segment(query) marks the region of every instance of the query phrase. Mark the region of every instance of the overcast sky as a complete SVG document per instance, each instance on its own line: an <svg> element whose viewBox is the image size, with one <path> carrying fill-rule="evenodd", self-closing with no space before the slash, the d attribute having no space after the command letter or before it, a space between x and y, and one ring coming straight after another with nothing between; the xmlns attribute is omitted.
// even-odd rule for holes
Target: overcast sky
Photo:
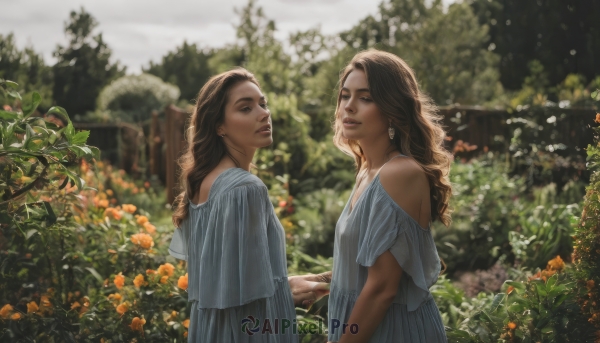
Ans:
<svg viewBox="0 0 600 343"><path fill-rule="evenodd" d="M219 47L236 41L234 27L238 19L233 8L241 8L247 4L247 0L174 0L170 1L146 0L60 0L56 1L40 0L0 0L0 34L14 33L19 47L32 45L37 52L42 53L47 64L54 64L52 54L57 44L66 45L67 41L64 32L64 24L71 10L78 10L82 6L95 17L99 24L96 32L103 32L105 41L113 51L113 58L127 66L128 73L139 73L142 66L147 66L150 60L159 61L163 55L180 45L184 40L205 47ZM336 33L349 28L367 15L376 13L381 0L258 0L257 4L262 7L267 17L275 20L278 29L277 37L282 40L286 39L289 33L314 27L320 25L323 33L328 34Z"/></svg>

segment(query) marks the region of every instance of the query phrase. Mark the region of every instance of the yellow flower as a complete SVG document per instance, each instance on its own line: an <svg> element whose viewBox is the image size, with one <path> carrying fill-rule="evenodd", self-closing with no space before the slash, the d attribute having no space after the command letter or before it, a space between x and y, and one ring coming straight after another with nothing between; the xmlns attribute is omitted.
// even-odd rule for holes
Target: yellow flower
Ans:
<svg viewBox="0 0 600 343"><path fill-rule="evenodd" d="M144 318L134 317L132 320L131 324L129 325L132 330L134 331L138 331L143 332L143 326L146 322L146 320Z"/></svg>
<svg viewBox="0 0 600 343"><path fill-rule="evenodd" d="M184 276L180 276L178 280L178 287L184 290L187 290L188 286L188 274L187 272Z"/></svg>
<svg viewBox="0 0 600 343"><path fill-rule="evenodd" d="M191 320L187 319L185 320L184 320L182 324L185 328L189 328L189 321Z"/></svg>
<svg viewBox="0 0 600 343"><path fill-rule="evenodd" d="M134 279L134 281L133 282L136 288L140 288L145 283L144 276L142 274L138 274Z"/></svg>
<svg viewBox="0 0 600 343"><path fill-rule="evenodd" d="M8 318L9 314L13 311L13 307L9 304L5 304L0 310L0 317L4 319Z"/></svg>
<svg viewBox="0 0 600 343"><path fill-rule="evenodd" d="M507 325L510 330L514 330L517 326L517 324L513 322L509 322L508 325Z"/></svg>
<svg viewBox="0 0 600 343"><path fill-rule="evenodd" d="M34 313L38 311L40 309L35 301L32 301L27 304L27 313Z"/></svg>
<svg viewBox="0 0 600 343"><path fill-rule="evenodd" d="M121 274L123 273L119 273L119 274L115 276L114 281L114 283L117 288L117 289L121 289L124 285L125 281L125 277Z"/></svg>
<svg viewBox="0 0 600 343"><path fill-rule="evenodd" d="M139 225L144 225L147 221L148 223L148 218L146 216L140 215L139 217L138 215L136 220Z"/></svg>
<svg viewBox="0 0 600 343"><path fill-rule="evenodd" d="M134 205L130 204L123 204L122 207L123 211L127 212L128 213L133 214L137 209L138 208Z"/></svg>
<svg viewBox="0 0 600 343"><path fill-rule="evenodd" d="M164 275L166 276L162 276L160 280L160 283L165 284L167 283L169 276L168 276Z"/></svg>
<svg viewBox="0 0 600 343"><path fill-rule="evenodd" d="M151 236L145 233L140 233L132 235L130 239L133 244L138 245L145 249L150 249L154 244L153 240Z"/></svg>
<svg viewBox="0 0 600 343"><path fill-rule="evenodd" d="M143 224L144 227L148 233L152 234L156 232L156 227L149 222L147 222Z"/></svg>
<svg viewBox="0 0 600 343"><path fill-rule="evenodd" d="M123 315L126 311L127 313L128 307L129 307L127 303L123 303L119 305L118 305L116 309L117 313L120 313L118 314Z"/></svg>
<svg viewBox="0 0 600 343"><path fill-rule="evenodd" d="M21 314L19 313L14 313L11 317L12 320L17 320L21 319Z"/></svg>
<svg viewBox="0 0 600 343"><path fill-rule="evenodd" d="M163 275L172 276L175 268L172 264L168 263L166 263L162 265L157 269L158 274Z"/></svg>

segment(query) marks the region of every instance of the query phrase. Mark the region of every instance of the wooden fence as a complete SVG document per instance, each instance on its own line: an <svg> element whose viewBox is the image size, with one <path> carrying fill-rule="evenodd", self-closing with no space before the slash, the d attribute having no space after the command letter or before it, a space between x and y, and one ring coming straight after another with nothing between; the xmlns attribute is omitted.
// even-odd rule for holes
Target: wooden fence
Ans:
<svg viewBox="0 0 600 343"><path fill-rule="evenodd" d="M131 124L76 124L77 129L91 130L88 144L101 148L104 158L130 173L137 174L156 175L166 187L167 201L171 204L176 195L179 170L177 163L186 146L184 134L189 116L185 111L171 105L165 108L165 119L161 120L156 112L152 114L152 120L140 128ZM491 110L474 107L447 107L440 109L448 135L453 138L449 145L459 140L478 146L478 152L486 147L492 151L505 148L506 141L502 142L502 138L512 138L514 128L507 124L507 119L519 117L519 113L509 113L504 110ZM571 147L577 147L580 154L585 157L584 147L593 142L592 131L587 128L592 122L596 112L591 109L548 109L544 111L549 115L554 113L557 117L564 115L565 119L560 121L560 126L555 127L556 135L552 137L552 142L559 142ZM140 170L140 162L143 158L147 167L145 170Z"/></svg>

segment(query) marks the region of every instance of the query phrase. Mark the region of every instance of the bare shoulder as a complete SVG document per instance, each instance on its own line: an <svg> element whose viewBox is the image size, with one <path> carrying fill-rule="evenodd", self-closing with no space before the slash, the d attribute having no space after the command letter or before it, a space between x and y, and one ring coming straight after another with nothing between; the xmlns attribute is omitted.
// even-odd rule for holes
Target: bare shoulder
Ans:
<svg viewBox="0 0 600 343"><path fill-rule="evenodd" d="M430 190L428 180L424 171L418 163L413 159L409 157L399 157L392 160L384 166L380 173L380 182L384 189L396 203L417 221L425 215L423 205L426 205L425 209L429 207L429 196ZM426 218L425 223L429 220Z"/></svg>

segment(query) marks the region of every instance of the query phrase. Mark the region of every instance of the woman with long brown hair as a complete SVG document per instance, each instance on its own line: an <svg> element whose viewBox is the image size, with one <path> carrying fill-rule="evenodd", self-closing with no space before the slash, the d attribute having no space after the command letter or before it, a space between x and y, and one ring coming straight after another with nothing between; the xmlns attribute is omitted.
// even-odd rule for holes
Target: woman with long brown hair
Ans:
<svg viewBox="0 0 600 343"><path fill-rule="evenodd" d="M396 55L376 50L369 50L356 55L342 73L336 111L334 144L355 159L357 170L356 185L336 225L334 249L334 261L329 300L329 340L336 342L377 342L434 343L447 341L440 314L429 290L436 281L441 269L441 264L431 232L430 223L437 219L447 226L450 222L449 199L451 195L451 186L448 178L451 156L443 147L445 133L441 126L433 102L420 91L417 81L410 67Z"/></svg>
<svg viewBox="0 0 600 343"><path fill-rule="evenodd" d="M266 100L255 77L242 67L212 77L200 90L186 136L188 147L180 161L181 168L180 185L183 190L176 199L173 222L176 227L169 249L170 255L187 261L188 279L188 301L192 302L188 338L189 342L297 342L297 337L288 324L287 330L281 330L285 319L290 324L296 320L294 302L301 303L306 297L302 294L293 297L288 282L284 231L275 214L264 183L249 171L255 151L272 143L271 119ZM311 288L317 282L309 282L314 276L293 278L296 282L306 288Z"/></svg>

